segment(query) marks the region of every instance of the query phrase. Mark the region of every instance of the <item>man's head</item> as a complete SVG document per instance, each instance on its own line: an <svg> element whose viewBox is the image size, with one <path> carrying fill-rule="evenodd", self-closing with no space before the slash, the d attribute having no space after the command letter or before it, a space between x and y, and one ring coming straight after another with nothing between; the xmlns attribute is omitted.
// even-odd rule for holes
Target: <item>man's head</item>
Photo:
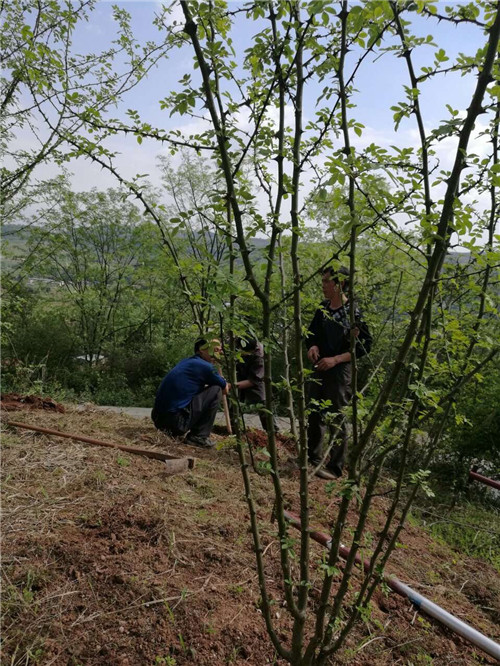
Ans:
<svg viewBox="0 0 500 666"><path fill-rule="evenodd" d="M322 270L322 287L325 298L332 299L339 294L347 294L349 287L349 271L346 267L342 266L337 269L330 266Z"/></svg>
<svg viewBox="0 0 500 666"><path fill-rule="evenodd" d="M251 353L255 351L257 347L257 339L249 336L250 337L238 337L235 341L236 348L244 353Z"/></svg>
<svg viewBox="0 0 500 666"><path fill-rule="evenodd" d="M195 343L194 348L194 352L204 360L209 362L213 362L219 358L222 352L221 342L217 339L213 339L199 338Z"/></svg>

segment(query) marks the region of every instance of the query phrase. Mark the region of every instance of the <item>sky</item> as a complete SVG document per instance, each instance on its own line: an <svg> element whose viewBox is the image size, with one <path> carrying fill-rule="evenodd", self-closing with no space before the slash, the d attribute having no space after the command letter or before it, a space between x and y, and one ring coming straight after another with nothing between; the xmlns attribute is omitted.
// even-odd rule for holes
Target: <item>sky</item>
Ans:
<svg viewBox="0 0 500 666"><path fill-rule="evenodd" d="M357 76L356 93L352 96L357 108L350 111L365 127L362 136L358 138L352 132L352 142L356 148L361 149L373 142L383 147L398 146L419 146L415 117L403 120L397 132L394 127L392 106L404 100L403 86L409 84L405 60L391 53L377 59L368 58ZM143 120L165 130L195 131L203 126L202 122L179 116L170 117L169 111L161 110L159 100L178 87L178 80L185 73L192 73L194 81L200 70L193 70L193 53L186 48L172 51L168 60L163 60L149 75L147 79L127 94L118 107L110 111L109 116L125 120L125 109L136 109ZM425 124L428 129L437 126L439 121L449 117L447 103L464 115L477 79L471 76L462 77L457 73L439 77L423 85L420 100ZM145 139L140 146L133 136L116 136L109 140L108 147L118 152L116 164L121 174L128 179L139 173L148 175L148 180L157 186L160 182L157 160L158 154L167 154L167 148L154 141ZM421 36L432 34L438 46L446 51L451 63L459 52L474 53L486 41L479 28L463 25L457 26L416 16L412 29ZM89 20L77 27L74 39L75 52L98 51L107 47L116 32L111 1L98 3ZM143 0L116 3L131 14L134 35L140 40L159 39L159 32L152 24L152 20L160 8L160 3ZM117 185L113 176L87 160L79 159L69 163L74 188L78 190L113 187ZM232 37L239 55L251 44L253 24L240 16L236 21ZM455 151L455 140L447 139L437 148L437 156L442 167L449 167ZM313 118L316 98L322 86L313 84L306 89L304 109L305 121ZM432 65L434 46L417 48L413 53L417 71L423 65ZM488 149L487 140L478 136L483 126L480 118L472 147L483 155ZM43 179L53 176L58 170L55 165L47 165L37 172L37 177ZM180 8L176 6L171 20L182 19ZM355 63L356 53L352 52L348 56L347 68ZM438 10L443 11L448 2L436 2ZM287 109L287 120L292 121L292 107ZM231 6L238 7L238 2L230 2ZM241 124L246 122L242 113ZM19 137L26 142L29 137Z"/></svg>

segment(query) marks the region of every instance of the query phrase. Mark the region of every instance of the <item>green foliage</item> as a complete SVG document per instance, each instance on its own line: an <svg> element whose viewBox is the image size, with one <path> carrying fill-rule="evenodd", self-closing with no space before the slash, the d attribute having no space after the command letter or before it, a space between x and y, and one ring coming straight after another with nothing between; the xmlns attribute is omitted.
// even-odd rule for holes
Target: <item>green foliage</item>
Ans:
<svg viewBox="0 0 500 666"><path fill-rule="evenodd" d="M130 26L130 14L116 7L113 13L115 38L110 47L92 54L78 52L72 43L76 27L89 19L96 2L69 3L55 0L42 4L13 0L2 7L2 29L1 46L3 58L2 76L2 143L4 160L2 167L2 200L7 214L16 213L31 204L31 191L36 185L30 185L30 179L37 168L49 162L60 164L74 155L82 154L78 139L96 147L99 143L96 125L108 107L115 106L124 89L123 79L127 80L126 88L130 90L141 81L154 61L160 58L166 47L151 40L144 44L137 43ZM94 135L94 141L82 140L85 134ZM108 152L101 146L101 156Z"/></svg>
<svg viewBox="0 0 500 666"><path fill-rule="evenodd" d="M130 464L130 459L124 456L122 456L119 454L116 459L117 464L122 467L128 467Z"/></svg>
<svg viewBox="0 0 500 666"><path fill-rule="evenodd" d="M154 660L154 664L160 666L176 666L176 659L172 656L168 655L164 656L161 656L157 655Z"/></svg>
<svg viewBox="0 0 500 666"><path fill-rule="evenodd" d="M497 362L488 367L481 373L481 377L472 382L460 395L456 403L454 423L452 420L447 441L447 454L462 465L467 466L474 462L486 465L493 473L500 468L500 450L498 446L498 434L500 430L500 366Z"/></svg>
<svg viewBox="0 0 500 666"><path fill-rule="evenodd" d="M414 514L418 519L419 524L426 526L435 539L451 546L457 553L457 557L469 556L482 559L491 563L500 573L500 515L498 506L481 506L474 502L463 502L460 506L456 506L452 509L442 509L438 512L434 509L421 511L415 509Z"/></svg>

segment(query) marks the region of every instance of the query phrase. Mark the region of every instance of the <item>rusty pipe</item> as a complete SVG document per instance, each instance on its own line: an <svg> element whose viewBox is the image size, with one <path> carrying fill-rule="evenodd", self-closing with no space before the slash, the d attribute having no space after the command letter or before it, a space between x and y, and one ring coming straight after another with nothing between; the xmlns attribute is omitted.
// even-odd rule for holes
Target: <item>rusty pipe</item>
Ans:
<svg viewBox="0 0 500 666"><path fill-rule="evenodd" d="M393 590L402 596L406 596L415 607L438 621L481 649L492 657L500 661L500 645L480 632L468 625L425 597L416 592L393 575L386 576L382 575L382 580ZM331 548L331 538L327 534L316 531L310 531L311 538L329 549ZM285 518L296 528L300 530L301 524L300 518L291 512L284 511ZM369 570L371 562L367 559L363 561L357 553L355 559L358 565L362 565L365 571ZM339 549L340 554L345 560L351 550L342 544Z"/></svg>
<svg viewBox="0 0 500 666"><path fill-rule="evenodd" d="M470 469L469 474L469 480L475 480L494 488L500 491L500 481L495 480L482 475Z"/></svg>

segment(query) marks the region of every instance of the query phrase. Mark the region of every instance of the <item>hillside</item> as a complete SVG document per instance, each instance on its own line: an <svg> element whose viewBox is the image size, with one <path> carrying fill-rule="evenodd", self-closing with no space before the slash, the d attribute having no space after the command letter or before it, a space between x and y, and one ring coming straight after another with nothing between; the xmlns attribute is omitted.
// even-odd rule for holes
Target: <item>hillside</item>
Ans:
<svg viewBox="0 0 500 666"><path fill-rule="evenodd" d="M276 663L259 608L259 595L247 510L238 458L229 440L217 435L218 451L193 450L156 432L148 420L138 421L128 416L88 409L82 412L67 406L65 414L41 411L3 413L4 418L182 455L196 455L196 467L183 475L166 476L162 462L7 427L3 434L3 551L4 575L3 664L86 665L106 664L112 666L249 664L255 666ZM401 544L387 568L399 578L493 639L500 640L500 579L494 568L481 560L459 556L412 522L402 533ZM377 666L392 664L494 664L493 660L413 609L408 601L392 593L377 592L371 616L358 626L335 663ZM272 582L279 567L279 543L271 523L272 495L268 478L252 474L255 493L261 507L262 536L268 579ZM319 479L311 483L312 524L328 532L336 503ZM283 444L280 451L284 490L290 509L297 509L297 482L292 450ZM370 530L378 530L388 500L378 496L370 520ZM275 619L282 639L288 634L289 620L283 608L276 604ZM274 598L282 598L277 584L270 583ZM312 550L319 559L323 549L313 543Z"/></svg>
<svg viewBox="0 0 500 666"><path fill-rule="evenodd" d="M32 229L29 225L11 224L5 224L2 228L2 239L4 243L7 242L8 251L3 259L4 269L12 270L21 265L28 252L28 245ZM269 243L269 239L264 237L254 237L249 240L249 246L254 254L254 260L261 257L263 252ZM457 264L466 265L470 260L470 252L462 252L450 251L448 254L448 260L450 264ZM182 232L176 235L179 240L187 238ZM191 248L187 246L182 249L189 255L191 252ZM38 277L39 273L35 271L30 277ZM307 244L313 246L318 243L308 241ZM206 232L208 237L213 237L212 233ZM241 260L238 256L237 263L241 265ZM124 237L128 230L124 229L123 233ZM39 230L42 226L36 226L35 228Z"/></svg>

